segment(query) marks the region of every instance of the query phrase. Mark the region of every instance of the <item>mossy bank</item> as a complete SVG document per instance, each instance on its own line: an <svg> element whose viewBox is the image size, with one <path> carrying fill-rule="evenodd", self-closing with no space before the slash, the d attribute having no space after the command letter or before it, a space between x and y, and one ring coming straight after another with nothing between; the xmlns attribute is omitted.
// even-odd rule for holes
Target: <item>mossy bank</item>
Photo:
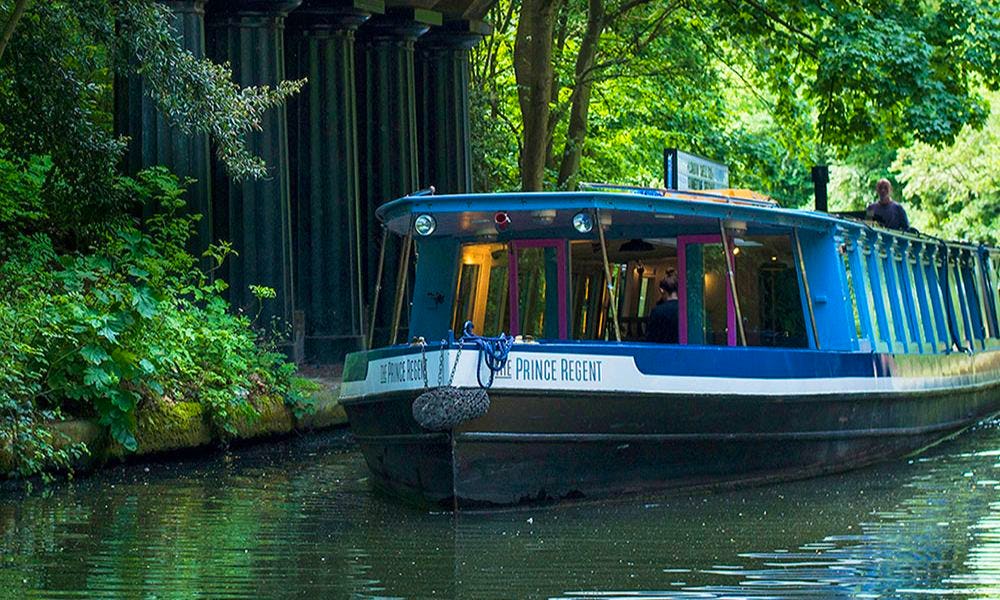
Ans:
<svg viewBox="0 0 1000 600"><path fill-rule="evenodd" d="M311 407L305 411L295 410L279 397L263 397L255 402L258 417L239 417L235 423L235 434L220 432L203 404L192 402L158 403L144 411L138 421L136 431L137 448L133 453L114 440L107 430L94 419L74 419L49 423L55 443L61 445L85 445L87 450L73 462L72 468L79 473L122 461L196 449L214 453L226 441L263 441L295 432L305 432L347 425L347 417L337 399L339 390L337 386L324 385L321 390L311 393ZM9 447L0 448L0 477L16 476L16 461Z"/></svg>

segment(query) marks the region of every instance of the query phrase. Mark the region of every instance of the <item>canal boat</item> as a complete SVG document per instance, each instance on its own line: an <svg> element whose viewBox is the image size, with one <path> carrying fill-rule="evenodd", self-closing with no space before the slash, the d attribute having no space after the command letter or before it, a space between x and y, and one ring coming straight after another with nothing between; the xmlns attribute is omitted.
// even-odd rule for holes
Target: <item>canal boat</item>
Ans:
<svg viewBox="0 0 1000 600"><path fill-rule="evenodd" d="M578 192L441 195L414 194L383 205L377 212L388 236L399 236L395 293L384 301L395 310L385 344L347 356L340 397L377 488L422 504L454 510L602 497L664 489L741 484L803 477L844 470L922 449L1000 410L999 250L981 245L946 241L822 212L783 208L764 196L740 190L688 192L592 185ZM660 300L660 281L677 280L675 344L650 340L650 316Z"/></svg>

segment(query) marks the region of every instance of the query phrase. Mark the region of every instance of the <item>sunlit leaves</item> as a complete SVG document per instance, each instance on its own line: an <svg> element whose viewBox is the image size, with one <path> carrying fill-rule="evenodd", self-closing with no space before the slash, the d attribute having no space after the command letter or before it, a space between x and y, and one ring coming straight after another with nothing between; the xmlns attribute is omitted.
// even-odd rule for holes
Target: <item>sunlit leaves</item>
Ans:
<svg viewBox="0 0 1000 600"><path fill-rule="evenodd" d="M903 186L904 197L920 209L920 218L915 220L917 226L951 238L962 238L996 244L1000 242L1000 112L995 111L981 130L965 127L950 146L938 148L922 143L917 143L900 150L893 168ZM992 93L989 98L995 106L1000 105L1000 94Z"/></svg>

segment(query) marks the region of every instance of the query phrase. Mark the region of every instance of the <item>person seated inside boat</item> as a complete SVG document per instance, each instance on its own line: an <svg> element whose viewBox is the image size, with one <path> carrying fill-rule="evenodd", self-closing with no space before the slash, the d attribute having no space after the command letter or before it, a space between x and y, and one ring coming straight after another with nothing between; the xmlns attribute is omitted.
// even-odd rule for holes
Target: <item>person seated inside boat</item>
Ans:
<svg viewBox="0 0 1000 600"><path fill-rule="evenodd" d="M662 343L674 344L678 343L679 322L678 281L676 270L669 269L664 277L660 282L659 287L662 297L650 313L647 326L647 342Z"/></svg>

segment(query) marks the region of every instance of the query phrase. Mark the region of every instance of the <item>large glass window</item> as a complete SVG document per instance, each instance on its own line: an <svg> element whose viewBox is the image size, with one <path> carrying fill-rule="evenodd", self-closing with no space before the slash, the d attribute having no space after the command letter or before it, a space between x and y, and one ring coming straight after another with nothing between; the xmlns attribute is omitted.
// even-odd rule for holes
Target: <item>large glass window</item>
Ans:
<svg viewBox="0 0 1000 600"><path fill-rule="evenodd" d="M950 315L952 322L952 326L959 343L964 346L971 345L970 327L968 320L968 310L965 304L964 291L956 258L950 257L946 265L947 273L947 292L950 302Z"/></svg>
<svg viewBox="0 0 1000 600"><path fill-rule="evenodd" d="M850 258L848 252L841 253L847 292L847 298L850 305L850 310L854 322L856 339L860 340L866 337L862 324L857 297L856 288L850 262Z"/></svg>
<svg viewBox="0 0 1000 600"><path fill-rule="evenodd" d="M965 295L969 311L969 318L971 326L971 331L973 338L981 343L986 338L982 298L976 275L975 256L964 256L960 262L960 271L964 287Z"/></svg>
<svg viewBox="0 0 1000 600"><path fill-rule="evenodd" d="M993 322L994 326L993 333L994 338L1000 339L1000 256L984 255L983 266L987 270L984 293L993 318Z"/></svg>
<svg viewBox="0 0 1000 600"><path fill-rule="evenodd" d="M659 283L670 269L677 273L677 252L674 240L626 240L608 239L607 244L611 287L607 285L600 245L590 241L573 242L570 246L572 273L572 332L574 338L613 340L615 335L611 306L612 290L617 303L618 321L623 341L646 341L648 316L661 298Z"/></svg>
<svg viewBox="0 0 1000 600"><path fill-rule="evenodd" d="M546 335L546 324L551 323L557 319L557 315L553 315L546 302L547 292L555 289L555 268L547 268L547 263L555 260L553 248L530 247L517 250L518 333L535 337L554 337Z"/></svg>
<svg viewBox="0 0 1000 600"><path fill-rule="evenodd" d="M887 349L892 350L896 349L895 343L902 339L896 323L894 305L889 295L887 284L890 280L886 279L886 264L888 260L885 254L881 254L877 249L873 249L869 269L869 275L875 296L875 309L879 316L879 329L881 336L881 341L886 344Z"/></svg>
<svg viewBox="0 0 1000 600"><path fill-rule="evenodd" d="M858 240L857 244L851 251L851 257L852 275L857 285L856 291L863 299L859 308L867 313L868 331L873 349L886 350L885 343L880 332L881 317L876 310L877 284L873 282L870 276L870 248L863 245L865 240Z"/></svg>
<svg viewBox="0 0 1000 600"><path fill-rule="evenodd" d="M947 306L943 288L939 276L943 271L943 262L936 252L929 256L924 266L924 272L927 283L927 290L933 314L939 349L951 348L952 341L947 318Z"/></svg>
<svg viewBox="0 0 1000 600"><path fill-rule="evenodd" d="M870 308L875 316L877 327L877 340L880 350L889 351L893 349L893 337L890 311L887 310L888 295L885 291L885 287L881 273L879 251L877 246L868 247L865 257L866 276L869 287Z"/></svg>
<svg viewBox="0 0 1000 600"><path fill-rule="evenodd" d="M896 252L889 252L883 258L882 263L887 302L886 307L887 314L891 315L894 337L904 351L906 351L910 340L906 315L905 305L901 298Z"/></svg>
<svg viewBox="0 0 1000 600"><path fill-rule="evenodd" d="M669 271L678 278L678 343L695 345L737 345L738 341L734 301L727 274L725 254L720 236L708 234L667 239L633 240L609 239L607 243L612 287L617 303L623 341L647 341L649 315L664 298L659 283ZM806 347L808 343L800 289L788 236L747 236L730 239L737 292L748 345L765 346ZM614 339L613 315L610 309L611 295L606 280L600 246L589 240L571 243L572 287L572 333L576 339Z"/></svg>
<svg viewBox="0 0 1000 600"><path fill-rule="evenodd" d="M792 249L791 239L787 236L750 236L736 239L735 269L737 288L748 345L787 347L808 347L808 339L802 297ZM726 282L723 271L722 283Z"/></svg>
<svg viewBox="0 0 1000 600"><path fill-rule="evenodd" d="M523 242L515 241L510 244L469 244L462 247L453 312L452 328L456 332L461 332L466 321L472 321L477 333L492 336L504 332L539 338L558 338L566 336L565 316L566 272L564 241L541 241ZM512 278L512 268L517 276ZM512 261L510 246L514 252Z"/></svg>
<svg viewBox="0 0 1000 600"><path fill-rule="evenodd" d="M998 330L996 308L994 297L991 287L991 266L990 259L988 254L978 254L976 257L976 270L975 272L978 292L984 317L984 322L987 329L987 337L996 339L998 336Z"/></svg>
<svg viewBox="0 0 1000 600"><path fill-rule="evenodd" d="M922 248L915 252L914 259L910 266L910 271L913 281L912 292L917 310L917 316L923 332L923 342L929 345L929 349L933 350L939 347L935 324L935 320L929 294L929 288L930 284L927 280L925 267L926 259Z"/></svg>
<svg viewBox="0 0 1000 600"><path fill-rule="evenodd" d="M476 332L482 335L497 335L502 331L509 332L508 279L509 254L506 244L474 244L463 246L461 253L452 325L453 330L459 335L466 321L472 321Z"/></svg>
<svg viewBox="0 0 1000 600"><path fill-rule="evenodd" d="M908 248L907 250L901 250L895 261L895 265L898 277L900 295L903 301L902 308L905 314L908 327L909 338L918 350L925 350L926 337L922 328L913 276L911 272L911 263L912 257Z"/></svg>

